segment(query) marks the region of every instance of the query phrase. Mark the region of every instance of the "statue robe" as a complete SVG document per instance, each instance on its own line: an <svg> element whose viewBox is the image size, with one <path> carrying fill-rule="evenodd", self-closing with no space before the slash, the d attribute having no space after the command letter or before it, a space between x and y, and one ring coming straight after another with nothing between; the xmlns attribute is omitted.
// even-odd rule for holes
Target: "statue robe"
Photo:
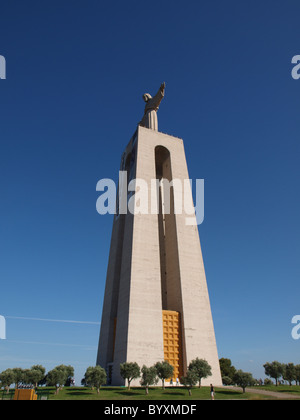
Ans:
<svg viewBox="0 0 300 420"><path fill-rule="evenodd" d="M160 89L155 96L147 101L145 106L144 115L139 125L153 130L158 131L158 126L157 111L162 100L164 96L164 91L163 93Z"/></svg>

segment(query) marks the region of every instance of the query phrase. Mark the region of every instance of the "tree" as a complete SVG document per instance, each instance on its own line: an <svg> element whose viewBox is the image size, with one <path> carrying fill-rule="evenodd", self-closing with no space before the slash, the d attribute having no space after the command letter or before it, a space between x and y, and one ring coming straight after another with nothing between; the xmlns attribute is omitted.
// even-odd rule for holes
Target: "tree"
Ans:
<svg viewBox="0 0 300 420"><path fill-rule="evenodd" d="M120 373L123 379L127 380L128 384L128 388L130 391L130 385L132 380L140 377L140 369L139 365L135 362L126 362L122 364L120 364Z"/></svg>
<svg viewBox="0 0 300 420"><path fill-rule="evenodd" d="M55 386L56 388L56 392L54 393L58 394L59 390L59 389L65 382L67 378L66 379L66 375L64 371L56 368L52 369L54 370L49 371L46 378L46 382L48 386Z"/></svg>
<svg viewBox="0 0 300 420"><path fill-rule="evenodd" d="M55 386L56 388L56 394L58 393L60 388L65 384L68 378L74 375L74 371L73 367L69 366L61 365L54 368L54 369L49 372L46 378L46 383L51 386Z"/></svg>
<svg viewBox="0 0 300 420"><path fill-rule="evenodd" d="M7 393L9 393L9 389L12 384L15 383L16 383L16 378L13 369L6 369L6 370L0 373L0 379L1 387L5 387L7 391Z"/></svg>
<svg viewBox="0 0 300 420"><path fill-rule="evenodd" d="M193 360L192 360L189 365L189 370L192 370L196 372L197 374L199 386L199 389L201 386L201 382L202 378L207 378L207 377L212 375L211 371L211 367L205 359L201 359L197 358Z"/></svg>
<svg viewBox="0 0 300 420"><path fill-rule="evenodd" d="M140 385L145 387L146 396L149 392L149 386L157 384L158 380L157 374L157 370L155 366L153 366L149 368L144 365L141 370L142 376L140 383L142 384Z"/></svg>
<svg viewBox="0 0 300 420"><path fill-rule="evenodd" d="M69 379L71 379L74 375L74 369L73 367L69 365L63 365L63 364L58 366L57 365L57 369L65 371L66 379L64 384L61 385L65 385Z"/></svg>
<svg viewBox="0 0 300 420"><path fill-rule="evenodd" d="M196 385L198 381L198 376L197 372L191 369L188 369L186 376L182 377L181 378L181 384L187 389L190 397L192 394L191 389L192 391L192 387Z"/></svg>
<svg viewBox="0 0 300 420"><path fill-rule="evenodd" d="M295 365L295 378L296 384L300 385L300 365L298 364L299 365Z"/></svg>
<svg viewBox="0 0 300 420"><path fill-rule="evenodd" d="M23 381L28 384L35 385L33 386L37 387L39 382L44 378L44 375L42 371L38 369L34 369L32 368L24 371Z"/></svg>
<svg viewBox="0 0 300 420"><path fill-rule="evenodd" d="M14 372L15 380L15 384L16 388L18 388L20 383L22 383L24 380L24 373L25 371L21 368L13 368L12 371Z"/></svg>
<svg viewBox="0 0 300 420"><path fill-rule="evenodd" d="M269 376L274 379L275 379L276 385L277 387L278 383L278 379L283 375L284 369L282 364L277 361L274 361L270 363L268 362L265 364L263 366L265 370L265 374L268 376Z"/></svg>
<svg viewBox="0 0 300 420"><path fill-rule="evenodd" d="M233 380L236 385L242 387L244 393L247 386L250 386L255 384L255 382L256 382L251 373L245 372L244 372L241 370L237 370L235 374L234 375Z"/></svg>
<svg viewBox="0 0 300 420"><path fill-rule="evenodd" d="M235 367L233 366L231 360L226 358L221 358L219 361L220 365L221 375L223 380L223 377L227 377L233 379L233 377L236 371ZM224 380L223 383L225 384Z"/></svg>
<svg viewBox="0 0 300 420"><path fill-rule="evenodd" d="M172 378L174 370L174 367L167 362L168 361L165 361L161 362L157 362L155 365L158 377L162 380L162 386L164 390L165 388L165 379Z"/></svg>
<svg viewBox="0 0 300 420"><path fill-rule="evenodd" d="M40 372L40 378L35 385L37 387L38 384L42 383L45 376L46 370L42 365L35 365L31 367L31 370L38 371Z"/></svg>
<svg viewBox="0 0 300 420"><path fill-rule="evenodd" d="M88 367L85 374L84 381L84 382L87 386L96 387L98 395L100 391L101 386L106 384L107 380L107 376L104 368L100 367L101 366L98 366L94 367Z"/></svg>
<svg viewBox="0 0 300 420"><path fill-rule="evenodd" d="M284 369L283 370L283 379L288 381L290 386L292 385L292 381L296 380L296 369L294 364L293 363L283 364Z"/></svg>
<svg viewBox="0 0 300 420"><path fill-rule="evenodd" d="M230 377L226 376L222 376L222 381L223 385L232 385L233 383L233 379Z"/></svg>

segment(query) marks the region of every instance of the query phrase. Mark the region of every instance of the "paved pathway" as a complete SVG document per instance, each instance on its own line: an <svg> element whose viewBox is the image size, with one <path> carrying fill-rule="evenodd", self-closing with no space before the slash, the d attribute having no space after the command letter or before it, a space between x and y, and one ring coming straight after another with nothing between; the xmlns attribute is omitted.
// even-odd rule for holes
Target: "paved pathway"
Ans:
<svg viewBox="0 0 300 420"><path fill-rule="evenodd" d="M280 399L299 399L300 401L300 396L294 394L290 394L285 392L279 392L271 391L260 389L250 388L246 388L246 392L251 393L264 395L274 397ZM242 391L242 388L232 386L228 386L225 388L235 389L241 391Z"/></svg>

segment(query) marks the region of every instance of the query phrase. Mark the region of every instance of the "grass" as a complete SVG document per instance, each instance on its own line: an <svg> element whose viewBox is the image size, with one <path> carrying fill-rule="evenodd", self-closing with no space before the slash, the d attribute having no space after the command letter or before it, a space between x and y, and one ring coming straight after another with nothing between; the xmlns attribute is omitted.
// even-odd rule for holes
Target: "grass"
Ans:
<svg viewBox="0 0 300 420"><path fill-rule="evenodd" d="M86 387L65 387L55 396L55 387L40 387L38 393L41 395L46 395L51 400L95 400L118 401L132 401L143 400L147 401L160 400L188 401L199 400L210 400L210 387L192 388L192 396L190 397L187 390L181 387L168 387L164 390L160 387L150 388L147 396L144 389L140 387L134 387L130 390L124 387L102 387L98 395L97 391ZM271 385L269 386L260 386L252 387L252 392L242 393L239 389L219 388L215 388L215 400L254 400L277 399L271 396L255 393L255 390L262 390L276 392L281 394L283 400L286 394L294 394L300 397L300 386L279 386ZM0 393L0 399L13 399L14 391L12 388L8 395L2 391Z"/></svg>
<svg viewBox="0 0 300 420"><path fill-rule="evenodd" d="M119 401L126 400L192 400L210 400L210 387L193 388L191 398L188 394L188 391L183 388L169 387L164 390L161 388L153 388L149 389L149 395L145 395L145 390L142 388L132 388L131 390L121 387L102 387L99 395L96 391L89 388L81 387L65 387L56 395L54 395L55 390L50 388L50 400L119 400ZM248 400L259 399L265 399L269 397L251 393L243 393L236 390L220 388L215 388L215 400L234 399L244 399Z"/></svg>

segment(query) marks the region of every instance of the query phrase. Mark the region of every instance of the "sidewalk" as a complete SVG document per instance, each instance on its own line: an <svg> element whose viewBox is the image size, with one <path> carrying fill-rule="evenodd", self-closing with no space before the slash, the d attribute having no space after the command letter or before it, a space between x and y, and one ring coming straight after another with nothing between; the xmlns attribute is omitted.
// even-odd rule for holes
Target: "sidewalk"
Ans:
<svg viewBox="0 0 300 420"><path fill-rule="evenodd" d="M250 388L246 388L246 392L248 393L259 394L277 398L280 399L299 399L300 401L300 396L294 394L290 394L285 392L281 392L269 391L260 389ZM242 388L237 387L233 386L226 386L225 388L233 389L237 390L242 391Z"/></svg>

